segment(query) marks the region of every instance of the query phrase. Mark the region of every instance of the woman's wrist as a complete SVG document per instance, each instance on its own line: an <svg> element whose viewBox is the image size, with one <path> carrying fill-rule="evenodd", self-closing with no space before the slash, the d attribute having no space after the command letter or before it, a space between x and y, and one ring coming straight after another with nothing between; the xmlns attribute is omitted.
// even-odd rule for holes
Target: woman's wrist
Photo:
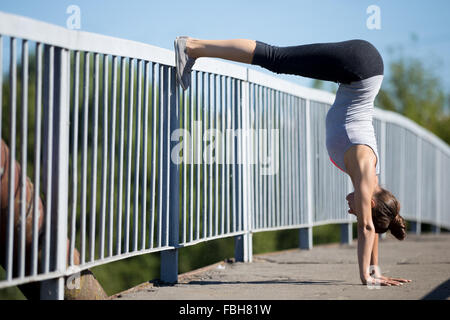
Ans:
<svg viewBox="0 0 450 320"><path fill-rule="evenodd" d="M379 278L382 276L381 273L381 271L378 265L371 265L370 268L370 274L372 277Z"/></svg>

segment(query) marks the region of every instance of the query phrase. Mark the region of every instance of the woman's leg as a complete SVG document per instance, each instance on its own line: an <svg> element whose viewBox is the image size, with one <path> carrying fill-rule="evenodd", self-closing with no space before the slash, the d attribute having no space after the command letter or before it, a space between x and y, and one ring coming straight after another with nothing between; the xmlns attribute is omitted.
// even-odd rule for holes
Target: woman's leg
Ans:
<svg viewBox="0 0 450 320"><path fill-rule="evenodd" d="M252 60L256 45L256 40L241 39L221 40L204 40L188 38L186 42L186 51L190 58L211 57L220 58L228 60L250 64Z"/></svg>
<svg viewBox="0 0 450 320"><path fill-rule="evenodd" d="M365 40L353 40L330 43L319 43L284 47L274 46L259 41L244 39L220 40L204 40L188 38L186 42L186 52L190 58L213 57L251 64L258 65L276 73L292 74L317 79L342 83L348 83L383 74L383 61L375 47Z"/></svg>

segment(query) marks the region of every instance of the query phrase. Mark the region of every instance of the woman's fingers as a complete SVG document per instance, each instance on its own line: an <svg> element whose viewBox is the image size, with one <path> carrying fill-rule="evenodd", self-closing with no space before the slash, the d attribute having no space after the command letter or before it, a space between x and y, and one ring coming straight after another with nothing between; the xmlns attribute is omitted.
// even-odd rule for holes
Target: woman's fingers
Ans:
<svg viewBox="0 0 450 320"><path fill-rule="evenodd" d="M388 280L393 281L404 283L411 282L411 280L399 278L385 277L383 277L384 280Z"/></svg>
<svg viewBox="0 0 450 320"><path fill-rule="evenodd" d="M390 280L391 280L404 283L411 282L411 280L398 278L390 278Z"/></svg>

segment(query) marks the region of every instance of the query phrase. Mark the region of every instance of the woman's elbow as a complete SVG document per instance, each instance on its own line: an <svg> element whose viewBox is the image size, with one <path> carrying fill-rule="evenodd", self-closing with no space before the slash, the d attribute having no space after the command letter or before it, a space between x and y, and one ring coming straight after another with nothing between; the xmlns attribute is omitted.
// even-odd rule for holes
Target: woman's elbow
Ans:
<svg viewBox="0 0 450 320"><path fill-rule="evenodd" d="M373 222L358 222L358 227L359 231L363 232L364 233L375 233L375 228L373 224Z"/></svg>

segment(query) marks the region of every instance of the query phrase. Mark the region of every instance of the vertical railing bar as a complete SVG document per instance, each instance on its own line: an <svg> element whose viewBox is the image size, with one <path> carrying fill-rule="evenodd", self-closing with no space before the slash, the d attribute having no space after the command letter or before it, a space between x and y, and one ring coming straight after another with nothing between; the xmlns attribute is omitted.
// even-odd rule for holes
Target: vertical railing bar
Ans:
<svg viewBox="0 0 450 320"><path fill-rule="evenodd" d="M97 174L97 166L98 144L98 120L99 98L99 54L94 52L94 104L93 127L94 130L92 138L92 144L93 152L92 150L91 179L92 184L91 193L91 205L90 212L91 210L90 231L90 262L94 261L95 257L95 244L96 216Z"/></svg>
<svg viewBox="0 0 450 320"><path fill-rule="evenodd" d="M266 88L266 98L265 119L266 141L265 145L264 160L267 161L270 153L270 149L272 144L270 127L271 121L271 88ZM266 173L264 177L265 181L266 189L266 194L267 201L266 210L266 227L272 227L272 214L271 210L272 204L271 191L272 193L271 186L271 179L269 174L267 168L270 163L266 163Z"/></svg>
<svg viewBox="0 0 450 320"><path fill-rule="evenodd" d="M33 212L33 233L31 262L31 276L37 275L38 269L38 229L39 219L38 215L40 215L39 209L40 209L39 203L40 203L39 197L41 162L41 143L42 135L41 137L42 117L42 43L36 43L36 78L35 82L36 84L35 103L36 113L35 135L36 139L35 144L35 149L34 164L35 164L34 177ZM1 56L1 36L0 39L0 61L2 61ZM2 74L1 69L1 62L0 65L0 75ZM1 103L1 94L0 92L0 105ZM0 78L0 89L1 85L1 75ZM2 118L0 114L0 119Z"/></svg>
<svg viewBox="0 0 450 320"><path fill-rule="evenodd" d="M256 194L257 224L257 228L262 228L262 218L261 187L261 160L260 162L261 157L260 155L262 143L261 142L261 109L262 95L261 91L262 89L261 85L257 85L257 91L256 93L258 97L257 101L255 104L255 119L256 141L256 146L255 150L256 156L256 186L257 190Z"/></svg>
<svg viewBox="0 0 450 320"><path fill-rule="evenodd" d="M0 147L1 149L2 136L2 132L3 112L2 113L3 106L3 38L1 34L0 35ZM0 149L0 163L2 163L2 153ZM0 237L4 237L2 235L2 228L0 228ZM0 176L3 176L4 172L3 169L0 173ZM2 221L2 214L0 210L0 221ZM0 194L1 192L1 183L0 185ZM0 250L0 255L3 254ZM38 54L36 54L37 59L38 58ZM41 45L38 42L37 45Z"/></svg>
<svg viewBox="0 0 450 320"><path fill-rule="evenodd" d="M250 199L251 205L251 213L253 217L252 224L252 230L257 229L257 222L256 199L256 185L255 181L256 173L256 169L259 165L257 159L257 155L255 151L255 147L257 142L256 140L256 132L255 128L256 118L255 108L257 99L256 94L256 84L252 84L252 90L251 95L252 101L250 105L250 109L249 111L251 122L251 148L250 148L252 156L251 157L251 163L253 166L250 171L251 177L251 195Z"/></svg>
<svg viewBox="0 0 450 320"><path fill-rule="evenodd" d="M243 148L242 133L237 141L239 141L238 148L238 157L239 159L238 164L239 168L238 173L238 181L239 179L238 188L238 230L242 230L242 200L243 196L242 183L243 179L242 178L242 172L243 168L242 164L243 152ZM237 92L238 102L237 108L238 112L237 111L238 121L238 128L242 130L242 90L241 92L242 82L238 80Z"/></svg>
<svg viewBox="0 0 450 320"><path fill-rule="evenodd" d="M265 118L266 140L264 147L265 150L264 155L264 160L268 160L268 157L270 150L271 145L270 134L270 88L266 88L266 99ZM264 175L264 179L266 192L264 193L267 199L265 204L266 210L266 227L271 227L272 220L271 219L271 214L270 209L272 205L270 196L271 192L270 185L269 176L267 173L267 163L266 165L266 174Z"/></svg>
<svg viewBox="0 0 450 320"><path fill-rule="evenodd" d="M87 186L87 167L88 145L88 125L89 103L89 75L90 71L89 64L90 56L88 52L84 52L84 69L83 92L83 130L82 163L82 175L81 198L81 234L80 238L81 242L80 249L81 260L81 264L85 264L86 254L86 228Z"/></svg>
<svg viewBox="0 0 450 320"><path fill-rule="evenodd" d="M289 161L291 149L290 142L291 125L290 120L291 102L290 95L286 93L286 111L285 115L286 131L285 139L286 149L286 155L285 159L286 171L285 181L286 185L287 209L287 224L290 225L292 224L292 220L291 208L292 210L291 202L291 198L290 171L290 161Z"/></svg>
<svg viewBox="0 0 450 320"><path fill-rule="evenodd" d="M300 98L298 97L294 97L294 115L293 117L295 126L294 127L294 143L293 141L294 149L294 169L293 178L295 183L294 188L295 212L295 224L299 224L300 222L300 181L299 167L300 163L299 154L299 147L300 143L299 138L299 133L298 133L300 125L299 120Z"/></svg>
<svg viewBox="0 0 450 320"><path fill-rule="evenodd" d="M116 239L116 254L122 254L122 226L123 188L124 152L124 148L125 106L125 102L126 96L125 92L126 74L126 58L121 56L120 77L120 108L119 131L119 153L118 176L118 189L117 206Z"/></svg>
<svg viewBox="0 0 450 320"><path fill-rule="evenodd" d="M298 182L300 178L298 174L298 166L299 162L298 155L298 144L299 146L298 137L298 132L299 124L298 120L299 98L294 96L294 101L293 120L294 124L293 143L294 148L293 149L293 166L294 195L295 210L294 211L294 224L299 224L299 219L298 219L300 211L299 206L299 202L298 200L300 195L298 186Z"/></svg>
<svg viewBox="0 0 450 320"><path fill-rule="evenodd" d="M270 144L270 140L268 132L269 128L269 118L268 120L270 110L269 95L270 89L266 87L264 89L264 101L263 116L264 138L265 140L263 146L263 158L264 164L267 159L268 152ZM264 217L264 228L270 227L270 195L269 197L270 190L268 181L267 168L265 169L265 173L263 177L264 193L264 205L263 207L265 212ZM263 166L267 167L266 164Z"/></svg>
<svg viewBox="0 0 450 320"><path fill-rule="evenodd" d="M287 225L291 225L291 198L290 191L291 189L289 183L289 176L290 172L289 167L289 162L290 142L289 138L290 130L290 118L289 120L290 112L290 98L288 94L285 94L285 148L286 152L285 163L285 173L286 207L286 221Z"/></svg>
<svg viewBox="0 0 450 320"><path fill-rule="evenodd" d="M295 210L294 187L293 174L294 170L293 153L294 148L293 141L295 126L293 115L294 113L294 96L289 95L290 106L289 117L289 124L290 122L289 131L289 159L288 157L289 165L289 174L290 200L290 208L291 220L290 225L293 225L295 220Z"/></svg>
<svg viewBox="0 0 450 320"><path fill-rule="evenodd" d="M201 191L201 183L200 178L202 159L201 161L202 145L202 134L201 125L197 125L195 129L198 129L196 142L197 152L197 180L196 178L197 193L196 210L197 208L196 223L196 240L200 239L200 211L201 195L200 197ZM200 76L199 72L195 72L195 97L196 101L197 121L198 124L201 120L200 114L201 112L200 108L199 95L199 76Z"/></svg>
<svg viewBox="0 0 450 320"><path fill-rule="evenodd" d="M286 119L285 117L286 125L286 175L287 197L287 203L288 221L288 225L292 225L292 208L291 199L292 201L291 192L291 177L290 179L291 172L290 168L291 138L291 98L289 94L286 94Z"/></svg>
<svg viewBox="0 0 450 320"><path fill-rule="evenodd" d="M10 169L9 172L9 181L8 214L6 240L7 238L6 263L6 280L9 281L12 279L13 255L14 224L14 218L15 172L15 156L16 134L16 114L17 110L16 99L17 89L16 74L17 70L16 61L16 39L11 37L10 42L10 108L11 111L10 116L10 158L9 160L10 166L13 166L14 170Z"/></svg>
<svg viewBox="0 0 450 320"><path fill-rule="evenodd" d="M69 260L69 264L70 266L74 265L74 257L76 237L77 196L78 176L78 160L78 143L79 109L79 78L80 56L80 52L75 50L74 55L75 61L73 79L73 130L72 153L72 190L71 195L72 199L70 207L71 207L71 233L70 237ZM36 108L38 108L38 104L36 102Z"/></svg>
<svg viewBox="0 0 450 320"><path fill-rule="evenodd" d="M274 151L276 150L277 141L272 139L272 131L275 130L274 122L275 120L275 99L274 101L275 90L271 88L271 98L270 102L271 106L270 119L270 127L269 134L271 142L270 157L270 163L271 167L277 166L274 163L275 159L275 155ZM271 227L276 226L275 204L276 204L275 195L275 178L276 172L271 172L270 178L271 196L270 194L271 202Z"/></svg>
<svg viewBox="0 0 450 320"><path fill-rule="evenodd" d="M45 151L46 159L45 158L46 164L44 181L44 185L46 197L46 203L48 204L45 209L45 243L43 265L44 263L43 272L48 273L50 269L50 233L52 220L51 217L51 210L52 196L51 189L52 163L53 155L52 157L53 143L53 110L54 78L54 47L50 46L48 49L48 60L46 61L48 69L47 96L47 107L45 111L48 113L46 124L47 124L46 141L46 153Z"/></svg>
<svg viewBox="0 0 450 320"><path fill-rule="evenodd" d="M263 93L265 88L261 85L259 86L258 95L259 99L258 106L258 110L257 114L258 118L258 161L258 193L259 215L259 228L264 228L264 212L263 203L264 199L263 195L263 191L262 162L261 163L262 158L261 155L263 151L264 144L263 137L264 139L263 132L263 119L264 97Z"/></svg>
<svg viewBox="0 0 450 320"><path fill-rule="evenodd" d="M270 160L269 156L270 156L273 143L271 135L272 133L271 129L272 119L272 89L268 87L267 92L267 107L266 124L267 140L265 157L267 161ZM273 227L273 213L272 209L273 203L272 191L273 193L272 184L272 174L269 172L266 173L267 193L267 197L268 201L267 205L268 217L267 216L268 223L268 227ZM269 161L266 166L270 166L271 164Z"/></svg>
<svg viewBox="0 0 450 320"><path fill-rule="evenodd" d="M308 227L307 232L308 238L308 242L306 245L300 244L301 247L306 247L311 248L313 244L312 243L312 225L314 221L314 207L313 209L314 202L314 198L315 182L313 174L314 174L313 170L314 166L312 159L316 158L312 153L315 149L311 142L313 137L312 133L311 122L312 117L311 114L311 101L306 99L305 112L305 119L306 129L305 127L306 134L305 138L306 144L306 174L307 206L307 223Z"/></svg>
<svg viewBox="0 0 450 320"><path fill-rule="evenodd" d="M231 118L231 131L232 129L231 149L232 157L231 155L232 163L231 167L232 173L231 191L232 193L232 206L231 211L232 217L232 232L236 232L236 208L237 210L236 203L236 169L237 161L235 149L235 134L236 130L235 125L235 116L236 94L236 79L231 79L231 104L230 108Z"/></svg>
<svg viewBox="0 0 450 320"><path fill-rule="evenodd" d="M207 195L208 187L208 161L204 161L204 156L202 153L203 175L203 181L202 186L203 184L203 238L206 238L207 234L207 221L208 199ZM207 99L205 83L206 83L206 78L208 77L207 73L202 72L202 86L203 114L202 121L203 121L202 125L204 129L204 134L207 130ZM203 143L203 138L202 141Z"/></svg>
<svg viewBox="0 0 450 320"><path fill-rule="evenodd" d="M234 198L233 192L234 188L234 172L233 170L235 162L234 149L234 145L235 133L233 121L234 109L234 79L230 77L229 88L230 93L229 104L229 109L228 113L230 134L230 140L229 145L230 149L229 154L230 152L230 160L231 162L229 167L230 183L230 189L229 193L230 197L230 232L234 232L234 206L233 208Z"/></svg>
<svg viewBox="0 0 450 320"><path fill-rule="evenodd" d="M253 183L253 187L255 190L253 199L254 205L254 222L253 227L258 230L259 226L259 219L258 190L258 173L257 175L259 165L258 160L259 159L258 154L257 146L259 145L258 140L258 124L257 107L259 100L257 95L259 86L256 84L252 84L253 90L252 88L253 103L250 105L252 109L253 119L253 125L254 135L252 136L253 140L253 146L252 144L253 152L253 160L255 164L254 168Z"/></svg>
<svg viewBox="0 0 450 320"><path fill-rule="evenodd" d="M158 219L158 233L157 246L160 247L162 243L162 194L163 164L163 123L164 115L163 104L164 100L163 89L163 84L165 79L164 76L164 67L161 65L159 65L159 139L159 156L160 154L159 163L159 184Z"/></svg>
<svg viewBox="0 0 450 320"><path fill-rule="evenodd" d="M219 198L218 194L219 184L219 178L218 174L219 170L219 161L220 153L218 147L219 147L216 140L215 156L214 158L215 162L214 191L214 215L215 229L214 235L218 235L219 215ZM219 87L217 84L218 75L214 73L214 89L213 93L214 97L214 106L215 116L214 118L215 122L215 126L214 128L216 131L219 130L219 105L218 101L219 97L218 92L217 93ZM220 80L220 75L219 78Z"/></svg>
<svg viewBox="0 0 450 320"><path fill-rule="evenodd" d="M297 111L297 117L296 115L297 123L297 138L296 142L297 150L295 154L296 156L297 172L296 176L297 182L297 204L298 216L297 223L299 224L301 223L300 219L302 211L301 209L300 202L301 188L300 184L301 180L300 167L301 160L300 159L300 139L302 138L300 134L300 127L301 129L300 122L300 112L301 102L302 102L300 98L298 98Z"/></svg>
<svg viewBox="0 0 450 320"><path fill-rule="evenodd" d="M156 84L158 68L156 63L152 62L152 100L151 109L153 110L152 121L152 125L153 129L152 134L152 180L152 191L151 195L152 199L151 214L150 224L149 241L149 248L153 248L154 233L155 215L156 207L155 209L156 195L156 148L157 144L156 135L156 117L157 95Z"/></svg>
<svg viewBox="0 0 450 320"><path fill-rule="evenodd" d="M275 227L277 226L276 203L277 205L276 194L276 177L278 173L277 171L272 173L271 180L272 196L271 194L272 200L272 208L271 206L272 214L272 226ZM272 89L271 100L272 107L271 116L271 131L273 130L274 133L276 133L276 119L275 115L276 109L276 99L275 101L276 90ZM278 153L272 152L271 150L271 165L278 169L277 163L277 159ZM272 151L276 151L278 147L278 140L273 140L271 132L272 146ZM275 134L275 139L277 136Z"/></svg>
<svg viewBox="0 0 450 320"><path fill-rule="evenodd" d="M265 124L266 130L266 136L265 153L264 155L266 162L269 158L270 152L272 144L271 137L271 132L270 128L271 120L271 88L266 88L266 113L265 118L266 126ZM267 222L266 227L272 227L272 214L271 210L272 204L271 192L272 194L271 183L271 178L266 169L265 181L266 185L267 203L266 209L267 215ZM267 166L270 165L270 162L265 165Z"/></svg>
<svg viewBox="0 0 450 320"><path fill-rule="evenodd" d="M254 146L255 166L255 174L254 178L255 190L256 190L254 199L255 203L255 223L254 227L257 229L260 228L260 208L259 199L260 195L259 186L259 170L260 166L259 159L259 148L260 144L259 139L259 108L260 98L259 94L260 90L260 85L256 84L254 86L254 94L255 98L254 107L254 124L255 134L254 138L255 142Z"/></svg>
<svg viewBox="0 0 450 320"><path fill-rule="evenodd" d="M278 153L276 156L277 165L278 171L276 177L276 208L277 226L281 226L281 205L280 188L281 187L280 178L281 174L280 169L280 156L282 152L281 147L281 136L280 113L280 107L281 109L280 100L280 92L276 90L275 105L275 126L278 131Z"/></svg>
<svg viewBox="0 0 450 320"><path fill-rule="evenodd" d="M69 114L69 74L70 70L69 63L69 51L58 47L55 55L54 94L54 121L48 123L49 128L54 126L54 150L52 152L54 167L50 167L53 172L51 181L46 181L47 185L51 184L52 199L51 208L52 221L51 230L52 235L51 246L51 271L54 271L61 275L67 269L67 232L68 214L67 210L69 185L67 184L69 176L69 123L70 119ZM40 287L41 298L48 299L56 299L60 300L64 299L64 277L60 276L55 279L44 281Z"/></svg>
<svg viewBox="0 0 450 320"><path fill-rule="evenodd" d="M250 231L254 229L256 224L254 212L254 192L253 194L254 186L253 174L254 172L254 153L252 152L254 143L253 138L254 138L253 133L253 127L254 123L253 120L253 116L254 96L254 89L255 85L253 83L249 83L249 103L248 107L249 109L248 113L249 117L248 122L249 123L248 132L249 136L247 141L249 142L248 150L250 150L249 163L248 161L249 167L249 182L248 187L252 189L249 192L249 197L250 213L251 227Z"/></svg>
<svg viewBox="0 0 450 320"><path fill-rule="evenodd" d="M222 139L221 140L221 147L220 158L222 166L221 183L221 210L220 215L221 213L221 234L224 234L225 214L225 205L224 207L225 201L225 132L225 114L224 91L223 93L224 85L223 86L224 77L220 75L219 82L220 80L220 85L219 89L220 95L219 99L220 105L221 131L220 129Z"/></svg>
<svg viewBox="0 0 450 320"><path fill-rule="evenodd" d="M263 137L262 152L262 159L263 163L266 159L267 153L267 149L269 141L267 133L268 127L268 111L269 107L268 98L268 88L264 87L263 91L263 95L262 120ZM269 219L269 215L268 206L269 206L268 187L267 174L262 175L263 194L262 192L264 202L262 208L264 213L263 218L263 227L266 228L268 227L268 223L270 223ZM264 165L265 167L265 162Z"/></svg>
<svg viewBox="0 0 450 320"><path fill-rule="evenodd" d="M131 162L133 142L133 113L134 99L133 101L134 93L134 58L129 58L129 69L128 92L128 117L127 140L127 154L126 169L125 210L125 236L124 249L127 254L129 252L130 222L130 216L131 179L132 166Z"/></svg>
<svg viewBox="0 0 450 320"><path fill-rule="evenodd" d="M273 143L271 139L271 123L272 119L271 114L272 106L272 102L271 98L272 90L271 88L267 88L266 97L266 137L265 152L264 157L267 163L266 162L266 167L270 166L270 162L267 162L270 158L269 159L271 148ZM273 201L272 194L271 175L266 168L266 173L265 177L267 194L267 227L272 227L272 205Z"/></svg>
<svg viewBox="0 0 450 320"><path fill-rule="evenodd" d="M21 187L20 202L21 200L20 209L20 252L18 264L19 264L19 277L22 278L25 276L25 256L26 234L26 205L27 201L26 197L27 191L26 192L27 182L27 141L28 119L28 46L28 40L22 40L22 111L21 109L22 117L22 146L21 172L20 183Z"/></svg>
<svg viewBox="0 0 450 320"><path fill-rule="evenodd" d="M132 243L133 251L137 251L138 245L138 241L139 201L139 175L140 153L140 135L142 104L142 60L139 60L137 64L137 82L136 103L137 111L135 117L135 137L136 143L135 141L134 169L135 167L134 176L134 184L133 191L134 195L133 208L133 215L134 219L133 226L133 241Z"/></svg>
<svg viewBox="0 0 450 320"><path fill-rule="evenodd" d="M145 249L146 237L146 231L147 201L147 170L148 136L148 109L149 105L148 101L149 97L149 62L146 61L144 65L144 113L143 136L143 149L142 172L142 192L141 215L141 250Z"/></svg>
<svg viewBox="0 0 450 320"><path fill-rule="evenodd" d="M189 119L189 126L191 139L190 140L190 145L188 146L189 150L188 154L190 159L189 160L190 165L189 166L190 179L189 198L190 196L189 205L189 240L192 241L193 239L193 232L194 200L193 196L194 190L193 178L194 168L194 164L193 157L194 153L193 142L193 123L194 111L193 107L192 76L192 72L190 76L191 78L191 85L189 88L189 110L190 114Z"/></svg>
<svg viewBox="0 0 450 320"><path fill-rule="evenodd" d="M166 167L165 177L166 181L165 185L166 187L166 192L165 196L166 204L166 224L165 245L167 246L173 243L175 243L169 239L172 237L176 238L176 244L180 243L179 242L179 237L178 232L176 235L172 235L170 230L178 228L173 228L170 222L171 210L171 196L170 198L171 177L170 173L171 169L171 158L170 154L171 142L171 107L176 107L177 103L177 94L176 81L173 77L175 73L173 69L166 68L166 82L165 86L166 90L166 103L167 117L166 124L167 122L166 141L166 146L165 155L166 159L165 163ZM178 182L175 189L178 190ZM179 208L177 208L177 212L179 212ZM179 125L177 123L177 128Z"/></svg>
<svg viewBox="0 0 450 320"><path fill-rule="evenodd" d="M224 111L225 125L224 132L225 152L224 156L225 176L225 180L226 178L225 184L226 204L226 233L230 233L230 200L229 185L230 181L229 158L230 151L229 144L229 140L228 129L229 123L228 119L229 115L229 109L228 105L229 97L229 88L228 90L229 77L226 77L224 87L225 93L224 100Z"/></svg>
<svg viewBox="0 0 450 320"><path fill-rule="evenodd" d="M291 193L291 215L292 213L291 225L295 223L295 202L296 204L295 196L294 165L294 151L295 147L294 145L295 123L295 119L294 115L295 111L295 97L291 95L291 104L290 121L291 125L290 134L290 174L289 174L291 190L290 195Z"/></svg>
<svg viewBox="0 0 450 320"><path fill-rule="evenodd" d="M262 96L263 88L261 85L258 85L258 99L256 115L257 119L257 137L258 137L257 141L258 145L257 157L258 163L256 171L258 191L257 195L258 195L257 205L258 209L258 228L264 227L264 217L263 212L264 212L262 200L263 200L262 194L263 190L262 191L261 166L261 154L264 143L261 138L263 137L262 132L261 120L261 116L263 101L263 94Z"/></svg>
<svg viewBox="0 0 450 320"><path fill-rule="evenodd" d="M212 213L213 209L213 197L212 188L213 184L212 177L213 171L212 154L211 149L209 149L208 158L208 162L209 166L208 170L209 186L209 204L208 235L212 237L212 232L213 228L212 223L213 217ZM208 100L210 104L209 107L209 131L213 130L213 111L214 105L213 100L213 94L211 93L212 83L211 77L214 79L214 76L212 74L208 74Z"/></svg>
<svg viewBox="0 0 450 320"><path fill-rule="evenodd" d="M188 146L187 145L186 136L183 136L183 178L182 182L183 186L182 195L183 202L182 213L182 242L186 244L187 236L187 224L186 220L187 208L187 154L188 154L187 150ZM183 109L182 117L183 121L183 128L185 133L187 129L187 101L186 97L187 93L184 89L180 96Z"/></svg>
<svg viewBox="0 0 450 320"><path fill-rule="evenodd" d="M107 163L108 149L108 89L109 85L108 80L108 72L109 68L108 59L108 55L105 54L103 57L103 107L102 105L103 112L102 145L103 143L102 168L102 190L100 212L101 212L100 229L100 259L104 259L105 230L106 206L107 169L108 161Z"/></svg>
<svg viewBox="0 0 450 320"><path fill-rule="evenodd" d="M239 98L238 95L238 88L239 80L234 78L233 84L233 88L232 115L232 123L233 133L234 133L232 142L233 158L232 174L233 176L233 212L233 231L239 231L239 216L238 218L239 210L239 185L238 187L239 181L239 134L238 111Z"/></svg>
<svg viewBox="0 0 450 320"><path fill-rule="evenodd" d="M115 182L114 184L115 168L115 148L116 126L117 93L117 56L113 56L112 61L112 77L111 84L112 88L111 93L111 117L110 136L109 161L110 165L109 172L109 181L108 197L109 201L108 222L108 256L113 256L113 224L114 208L113 204L114 190Z"/></svg>
<svg viewBox="0 0 450 320"><path fill-rule="evenodd" d="M257 139L258 143L257 150L257 158L258 162L257 171L257 186L258 190L257 194L258 200L257 198L258 204L258 228L262 228L264 225L263 220L264 222L263 209L262 183L261 172L261 154L264 142L262 140L263 135L262 134L262 120L261 118L263 102L263 88L260 84L258 87L258 99L256 117L257 115Z"/></svg>
<svg viewBox="0 0 450 320"><path fill-rule="evenodd" d="M284 165L283 160L284 160L283 156L285 152L283 142L284 144L283 127L284 129L283 118L283 103L282 97L283 93L279 91L277 95L278 110L277 115L277 121L279 129L279 148L280 148L278 160L279 162L278 187L279 193L278 203L279 211L279 225L282 226L284 225L284 216L283 218L284 210L284 194L283 179Z"/></svg>
<svg viewBox="0 0 450 320"><path fill-rule="evenodd" d="M250 148L252 156L251 157L251 163L254 167L251 167L251 183L252 193L250 199L252 206L252 228L257 229L258 227L257 222L256 197L257 192L255 192L256 184L255 180L257 167L259 165L255 159L255 154L256 154L255 150L256 142L255 143L256 135L256 113L255 115L257 99L256 97L257 85L253 83L250 83L250 96L251 100L249 105L250 111L249 109L250 121L250 128L252 133L251 138L251 143Z"/></svg>
<svg viewBox="0 0 450 320"><path fill-rule="evenodd" d="M282 142L281 140L280 146L282 150L280 151L281 159L280 163L281 165L280 183L281 185L281 222L282 226L286 226L286 215L287 211L286 208L287 204L286 193L286 186L285 181L286 183L285 174L286 169L285 160L285 156L287 152L285 145L285 138L286 124L285 117L286 111L285 94L280 92L280 123L281 129L280 127Z"/></svg>

